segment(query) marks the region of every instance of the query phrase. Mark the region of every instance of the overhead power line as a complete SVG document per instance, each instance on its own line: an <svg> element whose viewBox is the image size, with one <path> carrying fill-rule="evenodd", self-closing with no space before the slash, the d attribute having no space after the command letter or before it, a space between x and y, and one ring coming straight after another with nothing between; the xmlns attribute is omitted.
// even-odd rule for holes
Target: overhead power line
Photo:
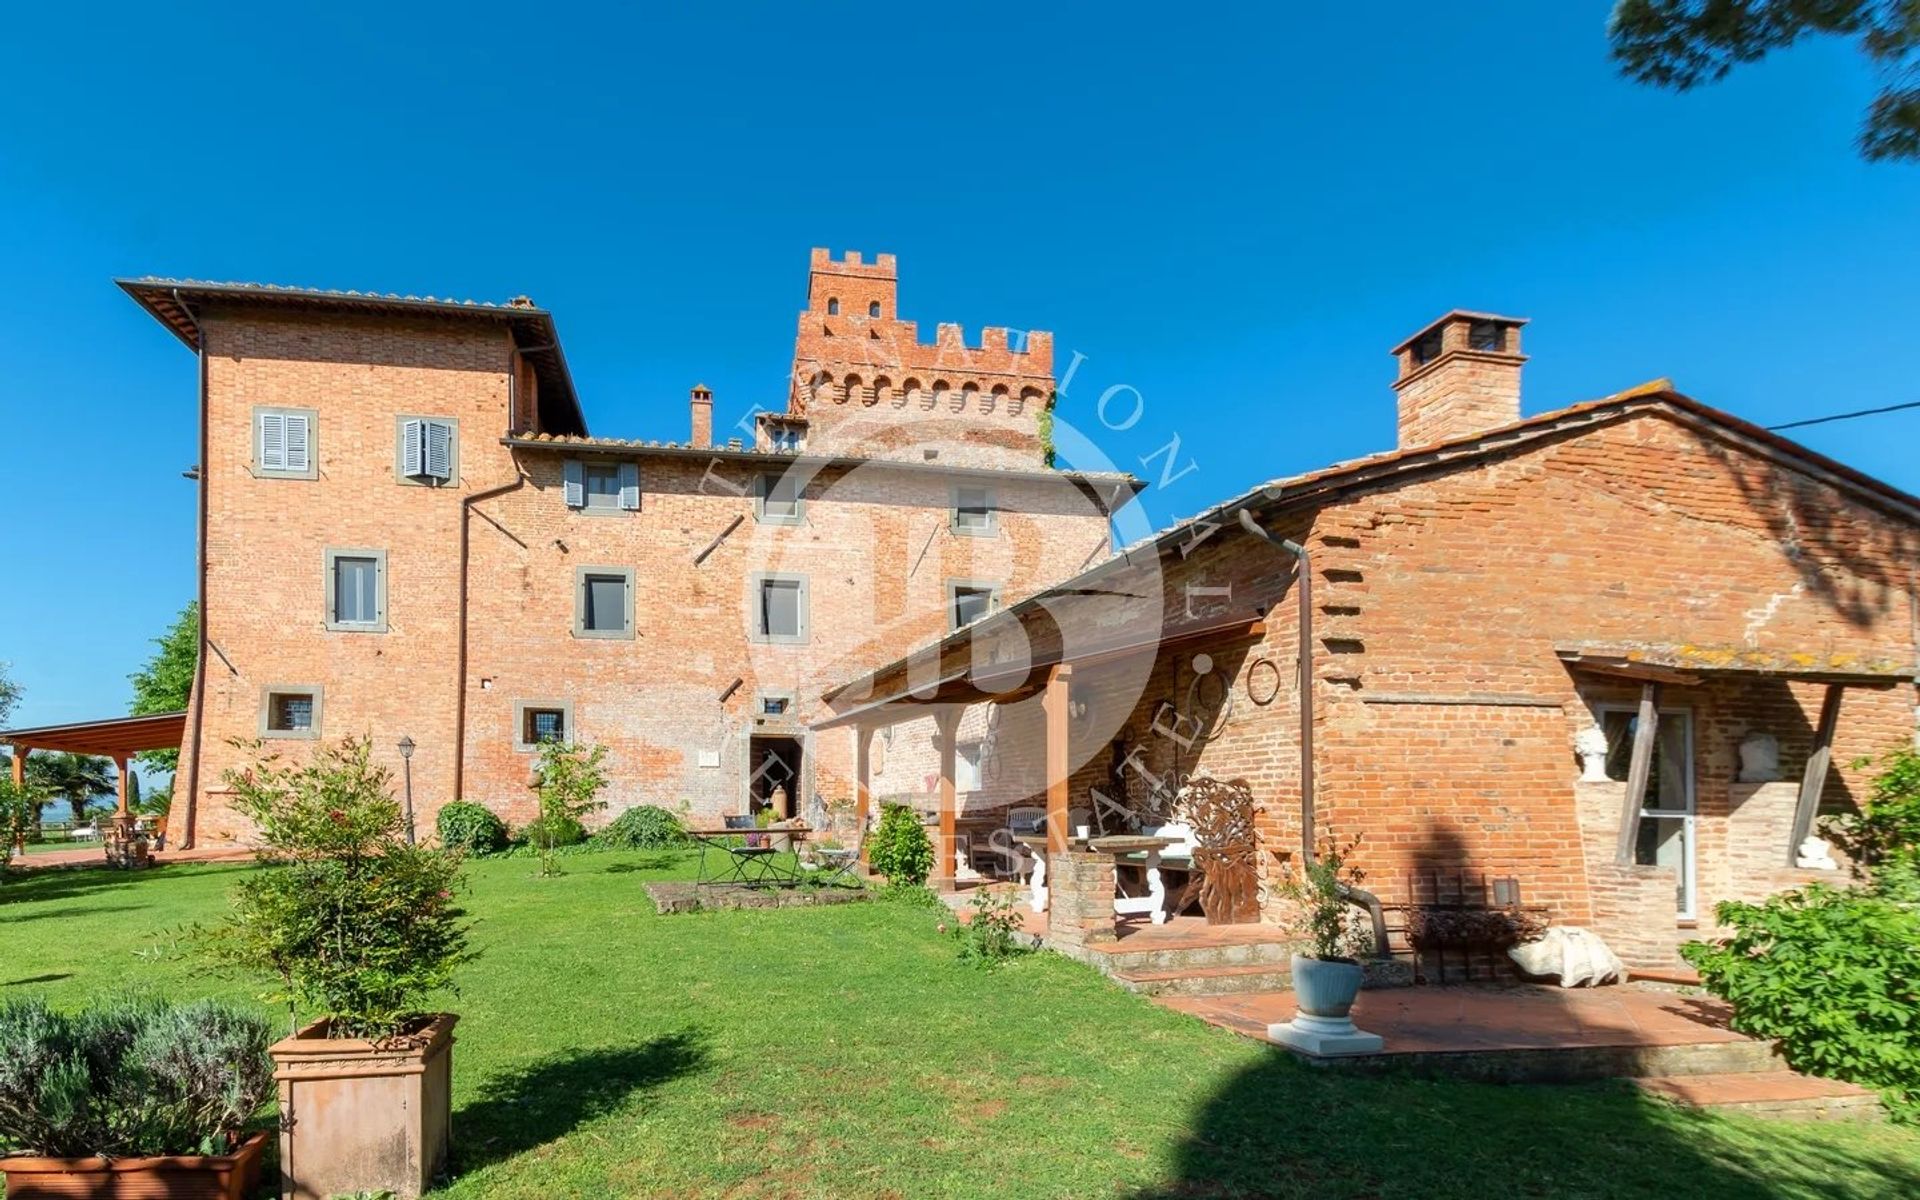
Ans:
<svg viewBox="0 0 1920 1200"><path fill-rule="evenodd" d="M1882 407L1843 413L1791 422L1767 427L1772 431L1780 431L1912 409L1920 408L1920 401L1916 401Z"/></svg>

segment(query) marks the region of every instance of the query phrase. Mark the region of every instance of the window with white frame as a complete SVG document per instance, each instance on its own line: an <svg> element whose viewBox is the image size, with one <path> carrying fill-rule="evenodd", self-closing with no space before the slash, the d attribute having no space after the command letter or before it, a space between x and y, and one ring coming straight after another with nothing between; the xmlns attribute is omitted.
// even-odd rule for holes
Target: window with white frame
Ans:
<svg viewBox="0 0 1920 1200"><path fill-rule="evenodd" d="M328 549L325 556L326 626L329 630L355 632L384 632L387 627L387 575L385 550Z"/></svg>
<svg viewBox="0 0 1920 1200"><path fill-rule="evenodd" d="M993 489L985 486L961 485L954 488L951 527L955 532L975 536L990 536L997 532L997 508Z"/></svg>
<svg viewBox="0 0 1920 1200"><path fill-rule="evenodd" d="M317 415L313 409L254 408L253 451L254 474L259 477L301 479L317 479L315 435Z"/></svg>
<svg viewBox="0 0 1920 1200"><path fill-rule="evenodd" d="M563 469L563 487L565 502L569 508L593 513L612 514L635 511L640 508L639 464L635 462L611 462L571 459L565 462Z"/></svg>
<svg viewBox="0 0 1920 1200"><path fill-rule="evenodd" d="M457 477L457 421L445 418L402 416L396 419L396 470L401 481L437 485L451 482Z"/></svg>
<svg viewBox="0 0 1920 1200"><path fill-rule="evenodd" d="M805 576L786 574L756 574L752 577L753 595L753 636L756 641L774 643L798 643L807 640L807 581Z"/></svg>

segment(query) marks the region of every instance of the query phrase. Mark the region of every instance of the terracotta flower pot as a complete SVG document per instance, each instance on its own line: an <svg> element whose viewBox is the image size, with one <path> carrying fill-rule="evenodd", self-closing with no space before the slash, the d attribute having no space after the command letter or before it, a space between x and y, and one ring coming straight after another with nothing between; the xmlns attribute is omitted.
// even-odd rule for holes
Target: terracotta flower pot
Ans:
<svg viewBox="0 0 1920 1200"><path fill-rule="evenodd" d="M414 1033L381 1041L327 1037L328 1020L317 1021L271 1047L281 1107L281 1196L287 1200L320 1200L333 1194L386 1190L405 1200L426 1192L446 1159L450 1141L451 1052L456 1014L434 1015Z"/></svg>
<svg viewBox="0 0 1920 1200"><path fill-rule="evenodd" d="M252 1134L228 1156L169 1156L113 1159L12 1157L0 1158L0 1171L5 1171L5 1200L248 1200L257 1182L268 1133Z"/></svg>

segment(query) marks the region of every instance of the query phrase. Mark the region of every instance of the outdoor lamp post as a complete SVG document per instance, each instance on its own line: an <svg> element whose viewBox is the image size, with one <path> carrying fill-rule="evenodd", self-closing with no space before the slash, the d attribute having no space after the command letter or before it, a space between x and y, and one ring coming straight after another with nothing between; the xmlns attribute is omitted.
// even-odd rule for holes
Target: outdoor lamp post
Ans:
<svg viewBox="0 0 1920 1200"><path fill-rule="evenodd" d="M406 827L409 844L416 844L416 835L411 780L410 761L417 744L407 735L403 735L397 746L403 762Z"/></svg>

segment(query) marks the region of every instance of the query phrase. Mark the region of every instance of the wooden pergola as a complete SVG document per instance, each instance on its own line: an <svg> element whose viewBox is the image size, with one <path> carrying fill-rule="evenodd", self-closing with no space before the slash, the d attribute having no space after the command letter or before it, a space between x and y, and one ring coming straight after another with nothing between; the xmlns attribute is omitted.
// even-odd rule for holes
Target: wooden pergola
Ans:
<svg viewBox="0 0 1920 1200"><path fill-rule="evenodd" d="M1649 781L1664 688L1701 686L1711 677L1768 678L1826 686L1812 746L1804 770L1785 853L1785 866L1794 866L1799 846L1809 836L1829 771L1833 741L1846 688L1886 689L1915 682L1915 666L1896 655L1843 654L1649 643L1607 643L1583 642L1556 646L1556 653L1570 670L1630 681L1640 685L1633 743L1616 847L1616 862L1623 866L1633 863L1642 803Z"/></svg>
<svg viewBox="0 0 1920 1200"><path fill-rule="evenodd" d="M1044 764L1047 852L1060 855L1068 849L1071 794L1070 722L1074 672L1195 643L1259 638L1266 628L1260 613L1236 612L1193 618L1164 615L1157 600L1150 610L1138 608L1117 621L1088 620L1086 597L1077 605L1044 595L951 633L945 638L824 694L823 699L835 714L811 725L816 730L851 727L856 731L855 792L857 828L865 830L871 808L871 739L881 728L927 715L933 718L938 759L936 887L953 884L958 846L956 772L958 726L965 708L982 703L1003 705L1039 697L1044 721Z"/></svg>
<svg viewBox="0 0 1920 1200"><path fill-rule="evenodd" d="M185 710L62 725L0 731L0 742L12 745L12 778L17 787L24 785L26 757L33 749L108 757L116 768L116 823L124 829L132 824L128 785L129 759L143 751L180 748L184 739L187 714Z"/></svg>

